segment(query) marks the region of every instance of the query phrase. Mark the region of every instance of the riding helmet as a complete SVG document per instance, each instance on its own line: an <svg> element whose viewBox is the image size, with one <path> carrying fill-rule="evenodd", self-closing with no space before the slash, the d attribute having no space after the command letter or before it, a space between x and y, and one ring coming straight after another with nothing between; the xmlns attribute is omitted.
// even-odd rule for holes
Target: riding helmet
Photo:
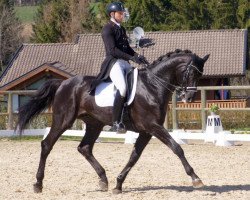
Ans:
<svg viewBox="0 0 250 200"><path fill-rule="evenodd" d="M106 10L108 15L110 15L111 12L117 12L118 11L125 12L125 9L122 3L120 2L115 2L108 4L108 5Z"/></svg>

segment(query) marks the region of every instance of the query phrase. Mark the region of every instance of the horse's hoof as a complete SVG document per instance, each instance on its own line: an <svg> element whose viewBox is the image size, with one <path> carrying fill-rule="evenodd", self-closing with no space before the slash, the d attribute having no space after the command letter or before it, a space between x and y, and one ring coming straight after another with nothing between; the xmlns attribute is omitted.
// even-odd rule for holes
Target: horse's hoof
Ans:
<svg viewBox="0 0 250 200"><path fill-rule="evenodd" d="M122 192L122 190L114 188L112 191L113 194L121 194Z"/></svg>
<svg viewBox="0 0 250 200"><path fill-rule="evenodd" d="M99 181L100 190L104 192L108 191L108 184L102 181Z"/></svg>
<svg viewBox="0 0 250 200"><path fill-rule="evenodd" d="M37 193L41 193L43 188L44 187L40 184L35 183L33 186L34 192Z"/></svg>
<svg viewBox="0 0 250 200"><path fill-rule="evenodd" d="M203 182L199 179L197 179L193 180L192 184L193 182L193 187L196 188L200 188L204 187L204 186Z"/></svg>

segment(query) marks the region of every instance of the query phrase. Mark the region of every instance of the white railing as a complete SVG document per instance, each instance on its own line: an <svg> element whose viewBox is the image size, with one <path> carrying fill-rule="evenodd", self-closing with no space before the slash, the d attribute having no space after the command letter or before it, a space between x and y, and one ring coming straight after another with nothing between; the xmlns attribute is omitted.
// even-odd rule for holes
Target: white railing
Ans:
<svg viewBox="0 0 250 200"><path fill-rule="evenodd" d="M188 140L203 140L205 141L207 136L206 133L200 132L195 132L180 130L175 130L169 134L180 144L188 144ZM224 134L224 132L229 132L227 131L222 132L218 134L210 134L209 137L210 139L213 138L215 144L221 143L225 141L236 142L250 142L250 134ZM124 143L128 143L131 144L135 142L139 134L128 130L126 134L118 134L114 132L102 131L99 137L99 141L101 142L102 138L110 138L115 139L119 138L120 139L124 139ZM51 128L47 128L45 129L25 129L22 135L25 136L43 136L43 138L45 138L49 132ZM76 136L83 137L86 131L82 130L68 130L64 132L63 136ZM0 137L3 137L20 136L14 132L14 130L0 130ZM220 145L218 146L222 146L224 145Z"/></svg>

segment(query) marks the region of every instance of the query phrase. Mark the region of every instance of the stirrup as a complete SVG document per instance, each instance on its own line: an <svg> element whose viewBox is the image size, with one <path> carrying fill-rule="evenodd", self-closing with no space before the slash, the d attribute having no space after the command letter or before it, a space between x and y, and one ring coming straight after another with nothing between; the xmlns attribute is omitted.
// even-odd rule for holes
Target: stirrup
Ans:
<svg viewBox="0 0 250 200"><path fill-rule="evenodd" d="M125 126L121 121L120 123L114 122L112 127L111 127L110 131L113 131L119 133L126 133L126 131L127 131Z"/></svg>

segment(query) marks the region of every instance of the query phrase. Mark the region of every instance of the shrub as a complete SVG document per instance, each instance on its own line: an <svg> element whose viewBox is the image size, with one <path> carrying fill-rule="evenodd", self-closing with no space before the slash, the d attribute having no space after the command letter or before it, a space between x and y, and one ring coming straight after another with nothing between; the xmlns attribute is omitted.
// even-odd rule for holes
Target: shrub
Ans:
<svg viewBox="0 0 250 200"><path fill-rule="evenodd" d="M223 129L228 130L246 130L249 126L250 128L250 112L248 111L224 111L220 110L218 112L220 116L222 123ZM202 129L201 112L199 111L179 111L177 112L178 124L178 128L183 129ZM168 114L168 129L172 129L173 126L172 121L172 113L171 110ZM207 115L209 114L207 111Z"/></svg>
<svg viewBox="0 0 250 200"><path fill-rule="evenodd" d="M217 113L219 109L219 106L213 103L210 107L210 111L214 113Z"/></svg>

